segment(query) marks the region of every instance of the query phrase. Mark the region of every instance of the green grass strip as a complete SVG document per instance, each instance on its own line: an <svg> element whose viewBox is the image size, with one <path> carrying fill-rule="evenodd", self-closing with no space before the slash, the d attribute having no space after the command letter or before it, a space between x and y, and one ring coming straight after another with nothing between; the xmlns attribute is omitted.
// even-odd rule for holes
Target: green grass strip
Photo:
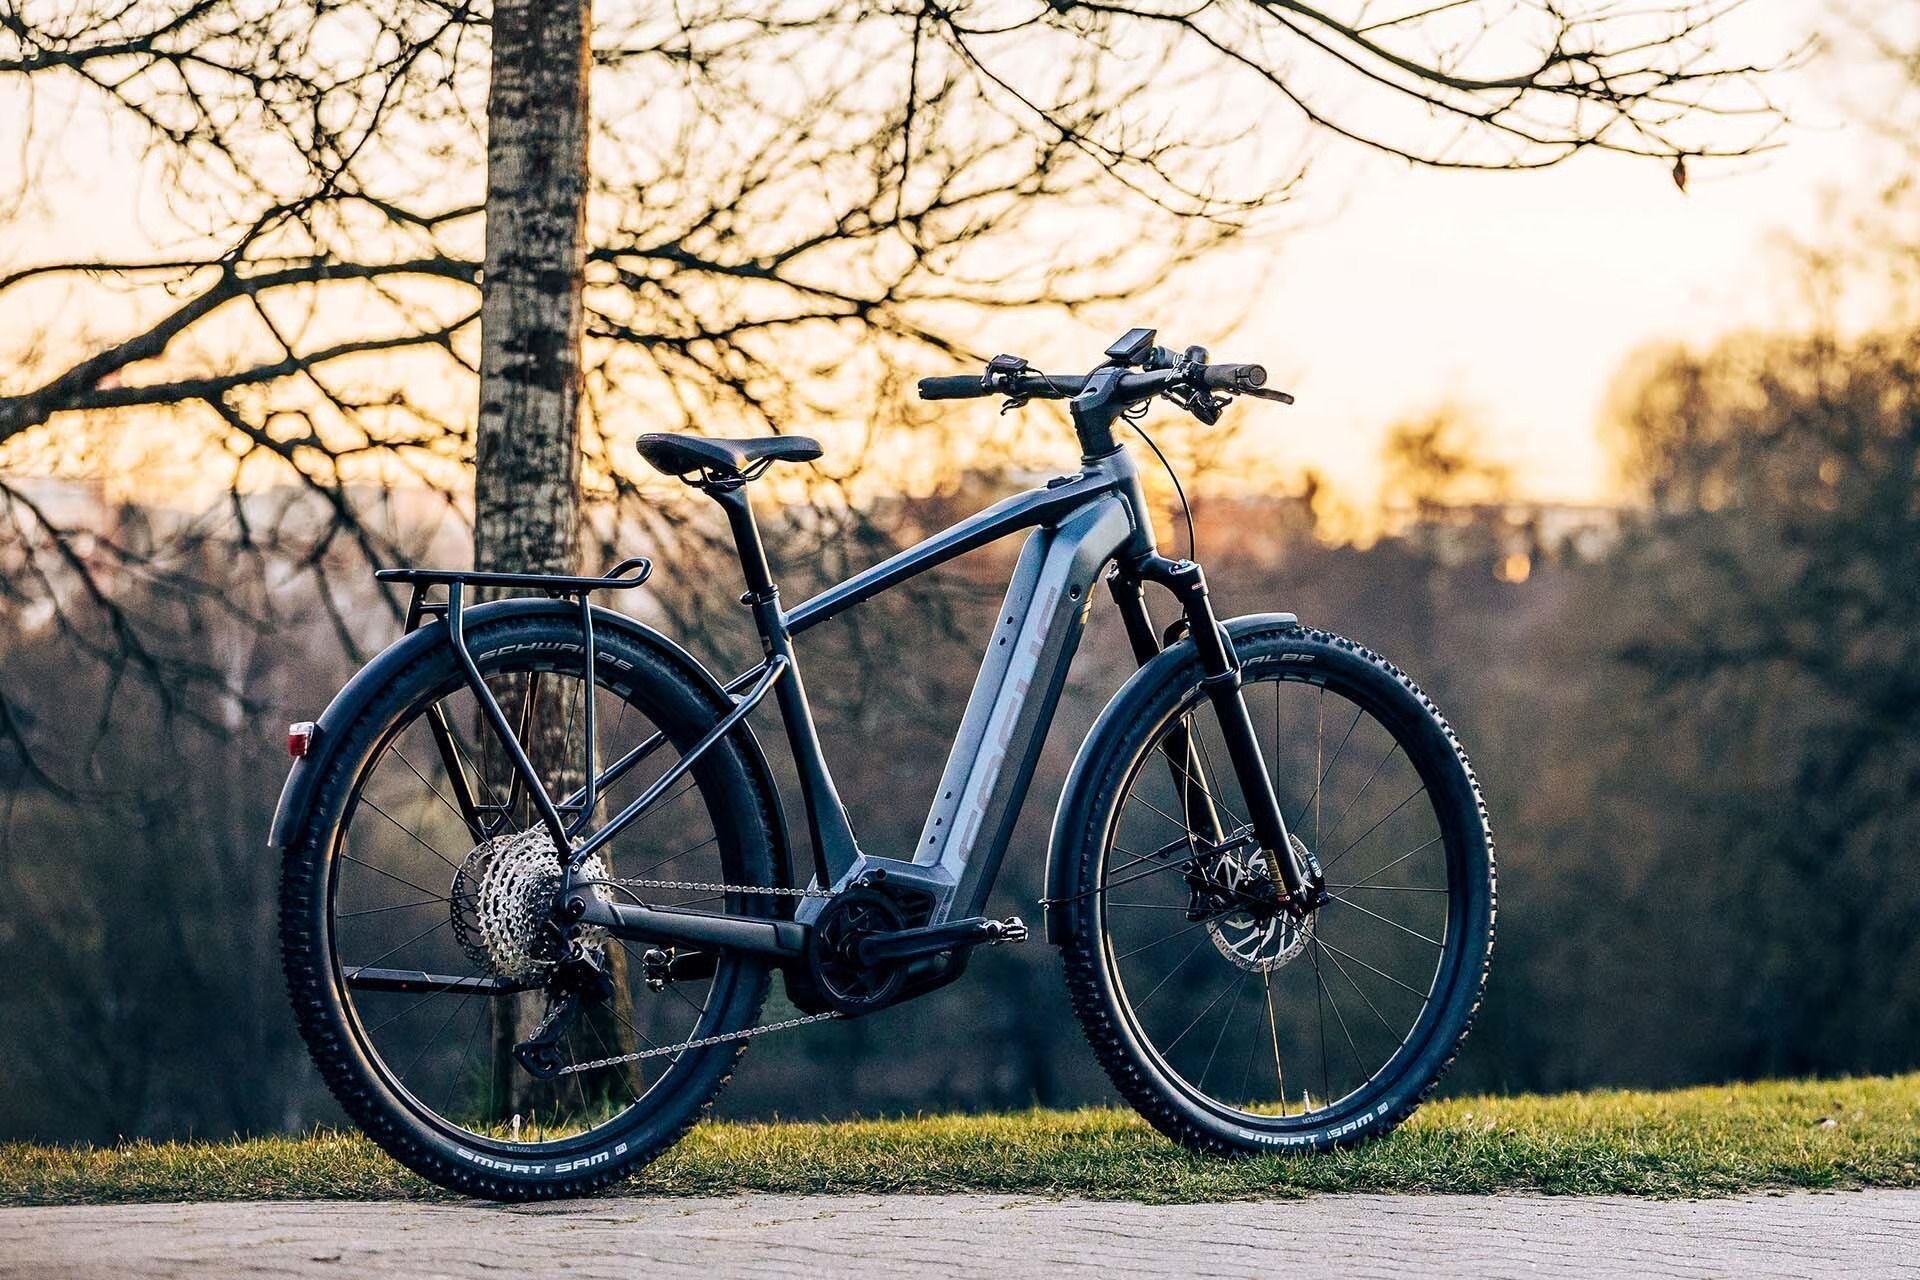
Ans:
<svg viewBox="0 0 1920 1280"><path fill-rule="evenodd" d="M1456 1099L1428 1105L1390 1139L1333 1155L1227 1160L1194 1156L1175 1148L1127 1111L1106 1109L825 1123L707 1124L629 1184L635 1194L679 1196L747 1192L991 1192L1175 1202L1339 1192L1621 1194L1662 1197L1716 1195L1772 1188L1920 1187L1920 1074L1889 1078L1768 1083L1680 1090ZM357 1134L326 1132L205 1144L130 1142L102 1148L0 1146L0 1201L11 1205L251 1199L444 1199L444 1193L406 1172Z"/></svg>

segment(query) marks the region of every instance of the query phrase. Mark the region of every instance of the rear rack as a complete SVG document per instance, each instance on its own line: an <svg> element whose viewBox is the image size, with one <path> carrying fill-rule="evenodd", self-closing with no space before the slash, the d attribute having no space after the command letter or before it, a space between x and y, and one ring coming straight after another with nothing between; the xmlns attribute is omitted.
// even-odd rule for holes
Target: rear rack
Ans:
<svg viewBox="0 0 1920 1280"><path fill-rule="evenodd" d="M413 589L404 630L415 631L424 617L445 615L447 603L427 601L426 594L434 586L497 588L537 592L559 599L577 595L583 598L593 591L630 589L643 584L650 575L654 564L648 557L635 556L625 559L601 576L589 576L408 568L380 569L374 575L376 581L406 585Z"/></svg>
<svg viewBox="0 0 1920 1280"><path fill-rule="evenodd" d="M467 588L494 588L543 594L557 600L576 599L583 638L582 674L586 690L594 689L596 649L590 595L595 591L632 589L646 581L654 566L649 558L635 556L622 561L602 576L584 576L405 568L376 570L375 580L411 587L404 630L411 634L431 618L442 618L464 679L505 750L556 850L570 850L572 836L594 810L601 781L595 757L595 697L584 698L585 785L557 805L550 797L467 646L463 627ZM471 791L450 730L438 705L429 712L430 728L477 842L498 833L474 820L483 812L500 806L481 805ZM445 587L444 601L429 601L428 594L434 587ZM563 811L573 814L572 824L561 817Z"/></svg>

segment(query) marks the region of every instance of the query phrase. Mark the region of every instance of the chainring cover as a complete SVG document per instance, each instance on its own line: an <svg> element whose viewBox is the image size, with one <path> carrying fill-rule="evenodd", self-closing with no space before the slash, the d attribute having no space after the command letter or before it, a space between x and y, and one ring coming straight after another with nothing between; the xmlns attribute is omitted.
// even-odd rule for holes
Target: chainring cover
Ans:
<svg viewBox="0 0 1920 1280"><path fill-rule="evenodd" d="M905 962L866 966L859 961L854 948L863 936L905 928L905 915L900 905L887 895L871 888L857 887L842 892L829 901L814 922L806 960L809 983L825 1005L843 1015L856 1016L884 1006L898 996L908 976Z"/></svg>

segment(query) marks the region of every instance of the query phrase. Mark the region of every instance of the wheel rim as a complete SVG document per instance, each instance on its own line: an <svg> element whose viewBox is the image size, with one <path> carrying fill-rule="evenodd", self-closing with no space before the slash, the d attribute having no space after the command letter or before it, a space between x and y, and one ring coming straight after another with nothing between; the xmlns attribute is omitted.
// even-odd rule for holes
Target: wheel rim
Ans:
<svg viewBox="0 0 1920 1280"><path fill-rule="evenodd" d="M469 690L452 682L409 710L363 770L337 830L326 896L326 935L346 1021L364 1057L388 1088L417 1118L460 1142L516 1157L596 1145L690 1075L702 1049L568 1073L539 1083L510 1057L510 1045L525 1039L549 1005L543 990L505 997L447 988L395 993L359 986L364 971L420 971L440 977L499 979L502 951L475 924L476 882L470 857L476 845L425 713L429 705L442 709L459 763L479 801L512 815L483 814L483 822L505 821L504 833L538 828L498 749L482 751L479 709ZM676 1044L715 1032L741 976L738 958L720 956L710 976L672 981L659 993L647 988L642 947L601 935L596 955L613 976L613 995L574 1020L557 1051L568 1066ZM703 803L697 768L608 848L613 876L708 882L724 881L718 825ZM541 665L509 673L487 668L488 685L522 732L544 729L545 745L533 752L556 799L582 777L585 686L578 669ZM642 701L596 684L597 756L602 770L663 727ZM679 759L675 741L666 740L600 797L587 831L636 796ZM654 893L655 904L721 908L724 895L691 890ZM549 978L555 956L542 969L511 974L538 986Z"/></svg>
<svg viewBox="0 0 1920 1280"><path fill-rule="evenodd" d="M1208 854L1212 808L1223 836L1246 830L1244 803L1204 696L1194 691L1161 722L1130 766L1101 857L1097 901L1106 973L1129 1033L1166 1079L1192 1102L1233 1123L1267 1129L1318 1129L1371 1106L1426 1046L1457 972L1465 903L1461 837L1441 820L1445 780L1423 750L1410 759L1392 708L1341 681L1330 689L1324 672L1302 674L1277 662L1248 663L1244 691L1290 832L1319 858L1332 897L1304 925L1246 910L1193 912L1200 900L1188 870L1203 867L1202 883L1217 884L1223 864L1266 881L1255 849ZM1164 744L1182 724L1193 734L1194 786L1185 802Z"/></svg>

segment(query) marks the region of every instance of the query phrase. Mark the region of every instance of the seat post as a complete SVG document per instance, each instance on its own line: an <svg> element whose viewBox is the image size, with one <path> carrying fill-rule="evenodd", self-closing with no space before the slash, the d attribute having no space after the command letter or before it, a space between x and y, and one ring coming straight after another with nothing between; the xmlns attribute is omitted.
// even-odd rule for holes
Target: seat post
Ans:
<svg viewBox="0 0 1920 1280"><path fill-rule="evenodd" d="M771 600L777 593L761 536L743 481L722 481L701 485L718 503L726 513L747 586L747 602L755 604Z"/></svg>

